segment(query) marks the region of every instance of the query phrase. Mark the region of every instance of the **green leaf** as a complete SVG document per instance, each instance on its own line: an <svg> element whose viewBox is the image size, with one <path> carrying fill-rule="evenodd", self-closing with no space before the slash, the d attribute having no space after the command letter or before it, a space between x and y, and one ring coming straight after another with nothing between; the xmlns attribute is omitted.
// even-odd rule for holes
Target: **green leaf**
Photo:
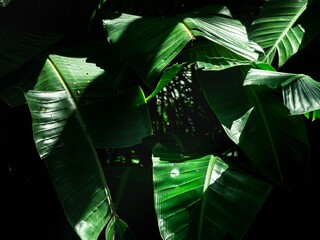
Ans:
<svg viewBox="0 0 320 240"><path fill-rule="evenodd" d="M10 0L1 0L0 3L0 7L5 7L12 1Z"/></svg>
<svg viewBox="0 0 320 240"><path fill-rule="evenodd" d="M200 69L204 71L217 71L240 65L248 65L252 63L250 60L245 60L237 54L224 47L206 40L204 41L199 39L194 42L192 46L184 50L183 51L178 58L181 62L188 62L188 64L195 64L195 69Z"/></svg>
<svg viewBox="0 0 320 240"><path fill-rule="evenodd" d="M191 14L187 15L183 18L183 22L195 37L203 37L217 44L242 57L242 60L249 60L253 61L258 59L258 54L252 49L250 44L245 26L242 25L240 21L226 17L223 17L212 14L211 15L207 14L199 15L201 14L197 13L193 15Z"/></svg>
<svg viewBox="0 0 320 240"><path fill-rule="evenodd" d="M186 27L176 19L167 17L165 18L145 18L133 15L125 14L124 13L113 19L104 19L103 22L109 41L114 45L116 50L125 62L135 70L143 81L152 89L156 86L158 79L157 79L160 74L193 37ZM137 53L139 53L139 61L137 61Z"/></svg>
<svg viewBox="0 0 320 240"><path fill-rule="evenodd" d="M91 140L87 132L83 121L74 101L66 91L54 91L50 92L29 90L26 96L33 121L34 140L40 156L45 162L49 174L56 192L67 217L72 226L82 240L90 240L97 239L102 230L115 213L111 204L111 198L99 160Z"/></svg>
<svg viewBox="0 0 320 240"><path fill-rule="evenodd" d="M245 27L238 21L230 18L229 10L225 7L221 6L209 6L184 14L179 14L173 17L150 18L124 14L116 16L112 19L104 19L103 23L109 40L113 45L124 61L136 71L144 82L152 89L156 87L159 77L169 64L174 64L173 61L187 45L190 41L194 42L205 38L209 40L212 48L208 48L204 50L207 55L207 59L211 59L219 65L227 65L246 62L257 60L258 56L256 52L258 46L249 41ZM136 61L136 54L138 51L140 61ZM200 59L198 63L200 68L202 60ZM197 54L193 52L190 54Z"/></svg>
<svg viewBox="0 0 320 240"><path fill-rule="evenodd" d="M40 91L54 91L67 90L70 94L78 107L85 122L90 135L96 147L118 147L131 146L140 143L142 138L151 134L151 122L143 91L137 86L132 87L125 90L116 88L117 84L123 76L122 72L123 68L121 63L106 44L97 40L83 37L83 41L78 41L77 44L63 42L61 47L55 50L56 54L50 54L46 60L42 58L37 58L23 71L19 72L20 82L14 85L0 91L0 96L12 105L18 105L26 102L21 97L22 89L25 93L30 89L34 89ZM42 65L42 69L38 67Z"/></svg>
<svg viewBox="0 0 320 240"><path fill-rule="evenodd" d="M284 106L281 94L275 90L266 87L256 86L247 86L243 87L242 83L244 78L240 67L237 67L218 72L209 72L197 71L198 76L202 89L209 104L221 122L226 128L231 129L234 122L243 117L249 110L253 108L243 130L237 138L239 142L239 146L257 168L274 183L282 185L294 185L302 181L306 176L310 158L309 145L304 120L301 116L289 116L289 110Z"/></svg>
<svg viewBox="0 0 320 240"><path fill-rule="evenodd" d="M231 236L234 239L241 239L244 235L256 216L270 192L272 186L260 181L236 168L230 167L220 158L210 155L194 157L185 156L184 160L180 161L175 158L176 154L166 154L162 157L163 152L156 154L153 158L153 171L156 214L157 212L159 230L163 239L204 239L221 240Z"/></svg>
<svg viewBox="0 0 320 240"><path fill-rule="evenodd" d="M308 2L307 0L294 0L290 1L284 0L268 0L262 8L259 17L254 20L249 30L249 38L260 45L265 50L265 55L259 57L261 61L271 64L277 52L278 55L278 67L280 67L293 55L299 50L305 32L301 25L294 26L298 19L306 9Z"/></svg>
<svg viewBox="0 0 320 240"><path fill-rule="evenodd" d="M122 220L115 216L110 220L110 222L107 227L105 233L105 239L107 240L111 239L120 240L135 240L134 234L133 233L129 228L127 224Z"/></svg>
<svg viewBox="0 0 320 240"><path fill-rule="evenodd" d="M88 105L81 107L81 113L87 125L89 133L92 137L95 147L107 148L129 147L140 143L144 137L151 135L152 131L151 121L148 108L144 94L140 87L134 87L106 101L92 105Z"/></svg>
<svg viewBox="0 0 320 240"><path fill-rule="evenodd" d="M138 144L143 137L150 134L151 130L149 115L142 89L138 86L116 93L114 86L121 76L121 68L110 68L116 61L111 55L103 56L105 49L102 43L89 41L85 44L75 45L78 51L74 51L72 55L63 47L56 49L57 55L49 55L45 62L40 58L38 63L43 63L41 70L36 71L31 67L26 69L28 74L21 81L19 91L26 92L25 96L33 119L33 128L34 138L39 155L46 163L51 180L60 200L66 216L74 229L83 240L90 239L97 239L103 229L107 228L108 236L114 234L119 236L124 229L110 220L116 215L112 207L111 198L95 147L131 145ZM14 86L13 92L18 90Z"/></svg>
<svg viewBox="0 0 320 240"><path fill-rule="evenodd" d="M184 66L184 64L175 64L170 67L169 67L165 70L164 71L155 89L146 99L147 102L149 100L158 94L163 88L164 87L180 72Z"/></svg>
<svg viewBox="0 0 320 240"><path fill-rule="evenodd" d="M46 50L57 42L61 39L62 35L57 33L48 33L43 31L35 30L28 30L17 28L1 28L0 33L0 79L15 71L39 54Z"/></svg>
<svg viewBox="0 0 320 240"><path fill-rule="evenodd" d="M282 91L283 98L284 104L289 110L292 115L306 114L306 113L319 110L320 108L320 83L314 80L309 76L301 74L296 74L286 73L267 71L255 69L250 69L244 82L244 86L249 85L266 85L271 88L281 87Z"/></svg>
<svg viewBox="0 0 320 240"><path fill-rule="evenodd" d="M251 108L242 116L238 119L233 121L233 122L230 129L223 125L222 125L225 131L231 140L237 144L239 144L240 140L240 137L245 127L248 120L253 109L254 108Z"/></svg>

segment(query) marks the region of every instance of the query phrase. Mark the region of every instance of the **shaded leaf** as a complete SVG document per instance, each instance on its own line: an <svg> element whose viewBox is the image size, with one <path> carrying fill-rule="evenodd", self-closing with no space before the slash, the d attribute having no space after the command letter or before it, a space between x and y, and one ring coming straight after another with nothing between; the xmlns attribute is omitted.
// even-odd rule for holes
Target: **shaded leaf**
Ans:
<svg viewBox="0 0 320 240"><path fill-rule="evenodd" d="M283 100L281 94L274 89L250 86L243 87L242 82L244 78L241 68L232 68L221 72L209 72L197 71L197 75L206 98L211 107L223 125L230 129L234 121L241 118L249 109L253 108L245 126L239 138L239 146L260 171L272 181L281 185L294 185L303 180L306 175L309 164L310 153L309 145L304 120L301 116L289 116L289 111L283 104ZM301 178L296 178L298 174Z"/></svg>
<svg viewBox="0 0 320 240"><path fill-rule="evenodd" d="M39 91L55 91L67 89L78 107L85 122L95 146L98 147L118 147L131 146L140 143L142 138L151 134L151 127L150 118L143 91L138 87L134 87L124 90L115 88L122 77L122 66L109 48L102 42L89 38L82 38L87 41L79 41L71 46L72 43L61 43L61 46L55 50L56 54L50 54L47 59L38 58L22 71L12 77L20 77L19 83L0 91L1 97L11 105L15 106L26 103L22 94L30 89L35 89Z"/></svg>
<svg viewBox="0 0 320 240"><path fill-rule="evenodd" d="M106 229L105 234L105 239L107 240L111 239L118 240L132 240L136 239L133 233L129 228L127 224L122 220L115 216L110 220L110 221Z"/></svg>
<svg viewBox="0 0 320 240"><path fill-rule="evenodd" d="M61 39L62 35L55 33L48 33L43 31L35 30L26 30L18 28L1 28L0 33L0 79L15 71L33 58L47 49ZM4 84L2 81L2 85Z"/></svg>

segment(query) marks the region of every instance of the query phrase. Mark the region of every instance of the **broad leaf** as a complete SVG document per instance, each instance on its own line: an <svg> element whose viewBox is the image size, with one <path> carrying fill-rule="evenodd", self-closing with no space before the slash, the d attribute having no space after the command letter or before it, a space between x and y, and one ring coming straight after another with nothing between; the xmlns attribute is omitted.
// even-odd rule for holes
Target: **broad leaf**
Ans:
<svg viewBox="0 0 320 240"><path fill-rule="evenodd" d="M250 42L247 35L245 27L238 21L231 18L228 9L222 6L210 6L183 14L177 15L173 17L151 18L144 18L139 16L124 14L117 16L113 19L105 19L103 22L109 40L113 45L124 61L136 71L144 82L152 89L156 87L160 75L166 68L179 54L187 45L190 41L195 42L199 36L200 41L206 38L213 47L205 49L208 58L219 63L219 65L229 65L236 64L236 61L247 62L257 60L258 56L256 52L258 46ZM136 61L136 53L139 53L139 57L140 61ZM194 57L199 57L201 53L199 54L195 51L190 54L198 54ZM198 66L202 68L201 63L201 58ZM190 62L199 60L193 58Z"/></svg>
<svg viewBox="0 0 320 240"><path fill-rule="evenodd" d="M115 213L112 208L111 199L100 163L94 147L90 138L87 134L85 126L78 109L74 101L68 92L64 91L54 91L50 92L40 91L29 91L26 95L33 121L33 129L35 142L40 156L45 162L54 187L67 217L70 223L82 240L90 240L97 239L102 230Z"/></svg>
<svg viewBox="0 0 320 240"><path fill-rule="evenodd" d="M54 44L61 39L62 35L55 33L50 33L42 32L38 30L26 30L22 28L0 28L0 80L4 77L18 69L33 58L39 54L46 50ZM2 82L1 85L8 84L6 81L6 83Z"/></svg>
<svg viewBox="0 0 320 240"><path fill-rule="evenodd" d="M205 96L208 102L224 127L229 129L228 134L237 136L237 141L235 141L249 158L257 167L260 171L272 181L281 185L293 185L301 181L306 175L310 159L309 146L304 121L302 116L289 116L289 111L283 104L283 100L281 94L275 91L274 89L250 86L243 87L242 83L244 78L240 67L226 70L222 72L209 72L197 71L198 77ZM233 123L241 122L245 116L246 123L244 127L238 123L241 128L237 127L233 127ZM249 116L244 115L251 109L252 109Z"/></svg>
<svg viewBox="0 0 320 240"><path fill-rule="evenodd" d="M289 1L285 0L268 0L263 7L258 18L254 20L249 30L249 35L250 39L259 44L265 50L265 55L261 56L260 60L270 64L272 64L277 52L278 55L278 67L280 67L293 55L298 51L302 41L305 32L301 25L294 26L297 20L306 9L308 2L307 0L293 0Z"/></svg>
<svg viewBox="0 0 320 240"><path fill-rule="evenodd" d="M206 40L204 41L198 40L193 43L192 47L185 49L178 58L182 62L187 62L195 65L195 69L200 69L204 71L214 71L223 70L232 67L242 65L249 65L252 63L250 60L246 60L242 57L226 48L219 45Z"/></svg>
<svg viewBox="0 0 320 240"><path fill-rule="evenodd" d="M143 92L139 86L134 87L118 93L114 87L121 76L121 68L110 68L117 60L111 55L102 55L107 52L102 42L89 41L85 44L75 45L79 48L71 54L63 47L56 49L56 54L49 55L45 61L39 57L35 69L31 65L24 69L27 74L23 75L24 70L18 73L25 77L19 80L23 81L10 88L14 92L24 92L33 120L33 127L34 139L40 156L46 163L52 182L66 215L74 229L83 240L89 240L97 239L103 229L106 228L108 236L122 235L121 231L126 231L118 219L114 222L115 213L112 208L111 199L102 169L95 148L100 147L132 145L139 143L142 138L151 132L150 120ZM1 96L10 96L9 92L3 91Z"/></svg>
<svg viewBox="0 0 320 240"><path fill-rule="evenodd" d="M183 19L182 18L183 22L195 37L203 37L217 44L221 47L225 48L234 53L242 57L242 60L250 60L252 61L257 60L258 56L251 47L245 26L242 25L240 21L231 18L218 16L216 11L210 14L208 14L205 10L203 15L198 12L194 14L182 15ZM199 11L201 12L201 8Z"/></svg>
<svg viewBox="0 0 320 240"><path fill-rule="evenodd" d="M154 154L153 161L153 171L156 214L157 212L159 230L163 239L203 239L222 240L230 237L233 239L241 239L248 229L270 193L271 186L243 172L238 167L230 167L221 159L212 155L200 156L193 156L185 155L169 154L162 151Z"/></svg>
<svg viewBox="0 0 320 240"><path fill-rule="evenodd" d="M319 110L320 108L320 83L314 80L309 76L298 74L284 73L280 72L266 71L255 69L251 69L248 73L246 78L244 82L244 86L249 85L266 85L273 88L281 87L283 96L284 104L289 110L292 115L306 114L306 113Z"/></svg>
<svg viewBox="0 0 320 240"><path fill-rule="evenodd" d="M178 54L183 48L193 37L186 27L176 19L172 18L144 18L139 16L124 14L116 18L102 20L107 33L109 40L115 47L117 51L127 64L137 71L142 80L152 89L156 86L159 75ZM137 57L139 57L139 61L137 61Z"/></svg>
<svg viewBox="0 0 320 240"><path fill-rule="evenodd" d="M43 64L44 59L40 58L36 59L27 67L12 77L20 77L20 82L0 92L1 97L13 106L25 103L21 89L26 92L30 89L35 89L41 91L55 91L67 89L76 103L87 126L90 135L96 147L118 147L131 146L140 143L142 138L151 134L151 126L149 114L144 95L141 89L137 86L125 90L121 89L117 91L115 87L122 77L122 66L113 53L103 42L82 37L88 42L79 41L70 45L64 42L64 45L54 51L58 54L50 54ZM121 90L121 94L117 92Z"/></svg>

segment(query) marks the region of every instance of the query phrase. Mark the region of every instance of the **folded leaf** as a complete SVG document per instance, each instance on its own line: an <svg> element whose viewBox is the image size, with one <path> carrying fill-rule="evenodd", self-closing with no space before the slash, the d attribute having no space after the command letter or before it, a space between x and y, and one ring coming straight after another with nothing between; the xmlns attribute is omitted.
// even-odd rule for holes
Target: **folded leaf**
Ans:
<svg viewBox="0 0 320 240"><path fill-rule="evenodd" d="M281 87L283 96L284 104L289 110L290 114L294 115L307 114L305 113L316 111L320 109L320 83L314 80L309 76L301 74L284 73L280 72L265 71L256 69L251 69L248 73L244 82L244 86L249 85L266 85L271 88L276 88Z"/></svg>
<svg viewBox="0 0 320 240"><path fill-rule="evenodd" d="M310 149L304 120L302 116L290 116L288 109L284 106L281 92L267 87L255 86L243 86L243 68L235 67L224 71L212 72L197 71L197 75L206 98L212 109L217 115L220 121L226 128L231 129L235 121L239 120L251 109L250 116L245 118L246 122L245 126L237 138L239 141L238 145L261 172L272 181L277 184L284 185L295 185L304 179L307 173L310 159ZM235 135L239 134L238 128L235 128ZM296 178L298 174L301 178ZM269 71L271 75L274 72Z"/></svg>

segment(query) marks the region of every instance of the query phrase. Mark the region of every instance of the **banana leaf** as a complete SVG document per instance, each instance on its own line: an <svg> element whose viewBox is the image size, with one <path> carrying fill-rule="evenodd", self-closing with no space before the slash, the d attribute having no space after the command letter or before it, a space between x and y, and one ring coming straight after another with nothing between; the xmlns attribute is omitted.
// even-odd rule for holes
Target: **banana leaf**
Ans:
<svg viewBox="0 0 320 240"><path fill-rule="evenodd" d="M314 112L320 109L320 83L316 81L309 76L301 74L297 74L277 72L267 71L256 69L250 69L243 84L244 86L251 85L266 85L271 88L276 88L281 87L284 105L289 109L291 115L295 115L308 114L306 113ZM318 116L314 114L316 117Z"/></svg>
<svg viewBox="0 0 320 240"><path fill-rule="evenodd" d="M137 85L125 90L120 90L114 87L119 79L123 77L121 65L107 49L103 42L89 40L84 38L83 41L73 42L73 48L66 47L70 43L62 42L53 51L57 54L40 55L28 65L10 77L22 76L19 83L1 90L1 97L14 105L27 102L32 118L34 140L40 157L44 160L54 187L68 220L81 239L97 239L105 227L107 237L130 235L125 225L112 208L112 201L100 162L95 148L131 146L139 143L143 137L151 134L151 127L149 115L142 89ZM17 101L14 96L19 96L24 94L24 101ZM113 63L121 68L113 67Z"/></svg>
<svg viewBox="0 0 320 240"><path fill-rule="evenodd" d="M276 52L278 57L277 62L277 66L280 67L284 65L288 59L294 55L299 49L305 33L305 29L299 24L297 26L297 20L303 13L307 9L308 0L268 0L262 8L258 18L253 21L248 31L249 38L261 46L264 50L265 54L260 56L259 60L273 65L276 54Z"/></svg>
<svg viewBox="0 0 320 240"><path fill-rule="evenodd" d="M36 56L52 46L62 38L62 35L57 33L50 33L38 30L26 30L22 28L0 28L0 35L1 33L0 42L0 79L15 71L21 67L26 63ZM0 86L1 86L10 84L7 82L2 82ZM15 83L12 79L11 82Z"/></svg>
<svg viewBox="0 0 320 240"><path fill-rule="evenodd" d="M283 186L294 185L304 180L308 171L310 156L310 149L305 124L303 117L298 115L290 116L289 111L284 105L281 92L266 87L256 86L243 86L243 71L244 67L235 67L223 71L211 72L197 71L197 76L205 96L212 109L216 114L227 133L231 138L238 145L261 172L272 182Z"/></svg>
<svg viewBox="0 0 320 240"><path fill-rule="evenodd" d="M33 121L33 127L34 137L39 154L44 161L56 192L63 208L66 216L70 223L81 239L86 240L98 239L100 233L114 215L115 213L112 207L111 198L98 157L91 139L86 131L85 125L75 103L67 91L41 91L31 90L26 93L26 97Z"/></svg>
<svg viewBox="0 0 320 240"><path fill-rule="evenodd" d="M226 7L220 6L209 6L186 14L177 15L173 17L150 18L127 14L116 15L111 19L104 18L103 23L108 39L117 52L126 63L134 69L145 83L152 89L156 88L161 74L170 64L175 64L176 58L188 45L203 39L207 39L214 48L208 58L227 58L220 61L230 61L235 62L236 60L248 63L248 61L255 61L258 57L256 45L250 42L246 33L245 28L239 21L230 18L230 13ZM136 61L137 53L139 53L139 61ZM179 64L182 64L184 60L180 60ZM206 46L209 46L207 41Z"/></svg>
<svg viewBox="0 0 320 240"><path fill-rule="evenodd" d="M155 148L153 158L153 173L154 185L155 207L158 219L158 226L163 239L210 239L214 240L233 239L242 239L245 234L268 197L272 187L271 185L258 179L243 171L240 167L234 166L230 166L219 157L211 155L187 155L177 152L167 152L165 146L157 145Z"/></svg>
<svg viewBox="0 0 320 240"><path fill-rule="evenodd" d="M45 60L45 56L36 58L27 66L20 71L10 77L15 78L19 78L19 82L7 88L0 90L0 97L12 106L18 106L25 103L23 92L33 89L40 91L59 91L64 90L68 91L77 105L85 122L90 135L96 147L120 147L131 146L140 143L142 138L151 134L151 127L150 118L143 91L140 87L133 85L129 88L120 90L115 87L123 76L122 74L123 68L121 63L109 48L103 42L91 37L87 38L83 35L82 40L69 39L60 44L59 48L51 50L57 54L50 54Z"/></svg>

